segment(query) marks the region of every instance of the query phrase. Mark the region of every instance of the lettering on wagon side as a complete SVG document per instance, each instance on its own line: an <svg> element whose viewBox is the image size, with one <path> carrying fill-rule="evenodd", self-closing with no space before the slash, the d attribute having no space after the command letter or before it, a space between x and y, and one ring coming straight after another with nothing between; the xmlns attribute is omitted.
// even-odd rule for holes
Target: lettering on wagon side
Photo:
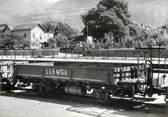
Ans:
<svg viewBox="0 0 168 117"><path fill-rule="evenodd" d="M65 77L69 76L68 69L60 68L45 68L45 72L44 70L45 73L43 73L47 76L65 76Z"/></svg>

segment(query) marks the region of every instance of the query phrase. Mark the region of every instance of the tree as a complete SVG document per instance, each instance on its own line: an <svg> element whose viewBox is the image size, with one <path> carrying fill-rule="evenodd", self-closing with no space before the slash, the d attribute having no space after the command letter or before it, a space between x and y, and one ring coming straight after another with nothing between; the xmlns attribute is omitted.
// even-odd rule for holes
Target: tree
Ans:
<svg viewBox="0 0 168 117"><path fill-rule="evenodd" d="M107 39L104 38L105 34L112 33L113 37L114 38L110 38L113 39L114 43L115 43L121 47L125 46L124 45L124 40L127 35L129 35L129 26L128 28L129 20L129 15L127 3L126 3L121 0L102 0L102 1L98 3L97 8L94 8L90 10L90 11L83 15L82 16L82 20L85 26L83 30L85 36L86 35L90 35L97 39L100 42L104 39L103 41Z"/></svg>
<svg viewBox="0 0 168 117"><path fill-rule="evenodd" d="M73 28L67 24L59 22L47 22L42 25L49 31L53 33L54 33L54 38L50 39L48 42L50 45L51 43L49 42L52 42L56 44L57 44L57 46L61 48L64 47L71 46L71 43L73 40L74 39L79 35L80 35L79 31ZM51 47L54 47L52 44Z"/></svg>
<svg viewBox="0 0 168 117"><path fill-rule="evenodd" d="M156 44L159 46L168 46L168 24L163 25L162 27L160 27L157 29L156 30L154 37L156 41Z"/></svg>
<svg viewBox="0 0 168 117"><path fill-rule="evenodd" d="M139 48L138 47L148 46L149 47L156 46L156 38L158 38L158 31L154 30L156 29L150 28L145 28L148 26L144 27L138 24L131 22L129 25L130 31L130 35L132 39L133 44L134 42L133 47Z"/></svg>
<svg viewBox="0 0 168 117"><path fill-rule="evenodd" d="M112 48L116 46L114 42L114 40L113 33L111 32L107 33L105 33L103 38L105 38L102 40L106 42L102 42L103 46L103 48L108 49Z"/></svg>
<svg viewBox="0 0 168 117"><path fill-rule="evenodd" d="M21 37L14 35L9 35L11 36L7 36L3 39L0 39L1 41L1 48L6 49L10 49L23 48L21 49L29 48L29 41L27 40L25 40Z"/></svg>
<svg viewBox="0 0 168 117"><path fill-rule="evenodd" d="M135 42L131 36L127 36L129 37L126 37L124 44L125 44L124 47L126 48L130 48L134 47L134 44Z"/></svg>
<svg viewBox="0 0 168 117"><path fill-rule="evenodd" d="M42 48L44 49L48 48L46 49L53 49L57 48L56 44L57 44L55 39L54 38L50 38L52 39L47 40L47 42L42 43Z"/></svg>

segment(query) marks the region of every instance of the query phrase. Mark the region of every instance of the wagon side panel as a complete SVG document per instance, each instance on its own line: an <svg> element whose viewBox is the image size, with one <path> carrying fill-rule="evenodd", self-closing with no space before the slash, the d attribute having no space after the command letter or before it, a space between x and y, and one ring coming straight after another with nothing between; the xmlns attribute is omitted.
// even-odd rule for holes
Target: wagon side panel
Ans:
<svg viewBox="0 0 168 117"><path fill-rule="evenodd" d="M24 65L17 65L15 75L20 76L27 77L27 78L31 77L42 78L43 72L43 67L42 66L38 66Z"/></svg>
<svg viewBox="0 0 168 117"><path fill-rule="evenodd" d="M112 74L112 70L105 69L89 68L79 68L81 69L77 68L74 68L73 70L73 74L72 76L73 80L82 81L96 82L103 83L109 83L109 81L111 78L110 79L111 75L109 74Z"/></svg>

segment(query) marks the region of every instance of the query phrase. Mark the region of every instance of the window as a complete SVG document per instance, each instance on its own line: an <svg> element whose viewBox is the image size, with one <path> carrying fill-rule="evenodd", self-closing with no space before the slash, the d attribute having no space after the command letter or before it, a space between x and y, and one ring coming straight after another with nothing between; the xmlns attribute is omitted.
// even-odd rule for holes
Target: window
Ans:
<svg viewBox="0 0 168 117"><path fill-rule="evenodd" d="M35 33L33 33L33 38L35 38Z"/></svg>
<svg viewBox="0 0 168 117"><path fill-rule="evenodd" d="M24 37L28 36L26 35L28 34L24 33Z"/></svg>
<svg viewBox="0 0 168 117"><path fill-rule="evenodd" d="M40 39L42 39L42 33L40 33Z"/></svg>

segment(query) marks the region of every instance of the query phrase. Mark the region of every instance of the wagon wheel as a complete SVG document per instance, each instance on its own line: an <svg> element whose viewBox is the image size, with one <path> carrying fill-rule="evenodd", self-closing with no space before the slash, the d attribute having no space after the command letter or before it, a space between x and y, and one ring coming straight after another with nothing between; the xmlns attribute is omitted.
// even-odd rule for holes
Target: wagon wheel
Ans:
<svg viewBox="0 0 168 117"><path fill-rule="evenodd" d="M150 97L154 96L153 95L153 64L151 60L147 60L146 62L145 60L145 64L148 72L147 73L147 83L146 94Z"/></svg>
<svg viewBox="0 0 168 117"><path fill-rule="evenodd" d="M153 78L153 64L151 60L146 60L145 63L146 68L148 68L148 71L151 72L147 74L149 74L149 77Z"/></svg>
<svg viewBox="0 0 168 117"><path fill-rule="evenodd" d="M138 90L141 91L141 96L145 97L146 96L146 92L147 86L145 83L140 83L138 87Z"/></svg>
<svg viewBox="0 0 168 117"><path fill-rule="evenodd" d="M150 97L154 96L153 95L153 88L149 88L147 91L147 95Z"/></svg>
<svg viewBox="0 0 168 117"><path fill-rule="evenodd" d="M98 91L98 95L97 96L98 102L100 102L102 104L107 105L109 101L109 92Z"/></svg>
<svg viewBox="0 0 168 117"><path fill-rule="evenodd" d="M48 91L49 92L46 86L41 85L40 88L40 94L41 96L45 96L48 95Z"/></svg>
<svg viewBox="0 0 168 117"><path fill-rule="evenodd" d="M8 79L4 78L1 77L0 79L0 83L4 84L3 85L3 87L1 84L0 88L4 89L5 90L9 90L7 91L14 89L14 87Z"/></svg>
<svg viewBox="0 0 168 117"><path fill-rule="evenodd" d="M133 83L131 87L129 90L128 95L130 98L134 98L135 94L135 89L136 91L135 86Z"/></svg>
<svg viewBox="0 0 168 117"><path fill-rule="evenodd" d="M151 60L147 60L146 62L145 60L145 65L147 69L147 85L150 87L154 86L153 85L153 64Z"/></svg>

